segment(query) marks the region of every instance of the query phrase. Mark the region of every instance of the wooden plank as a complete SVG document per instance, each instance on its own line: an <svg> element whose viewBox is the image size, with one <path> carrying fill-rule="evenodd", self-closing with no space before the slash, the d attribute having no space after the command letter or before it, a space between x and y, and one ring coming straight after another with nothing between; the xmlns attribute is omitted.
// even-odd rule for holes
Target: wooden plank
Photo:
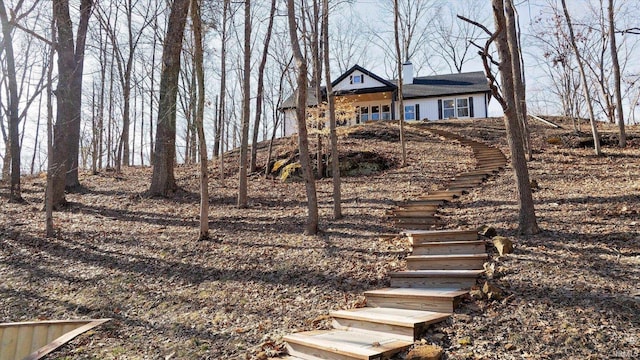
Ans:
<svg viewBox="0 0 640 360"><path fill-rule="evenodd" d="M386 357L403 350L412 345L412 342L399 340L392 335L375 335L368 333L340 330L333 330L325 331L320 330L286 335L284 338L288 345L295 349L299 345L315 350L311 355L324 359L368 359L372 360ZM295 353L291 355L301 356Z"/></svg>
<svg viewBox="0 0 640 360"><path fill-rule="evenodd" d="M482 274L485 270L408 270L406 271L390 272L391 287L416 288L451 287L462 289L469 288L475 284L478 276Z"/></svg>
<svg viewBox="0 0 640 360"><path fill-rule="evenodd" d="M16 355L16 359L22 359L27 356L33 351L32 346L34 332L34 328L24 326L26 327L19 327L17 338Z"/></svg>
<svg viewBox="0 0 640 360"><path fill-rule="evenodd" d="M403 232L409 239L412 244L418 244L426 242L445 241L473 241L478 240L478 234L476 230L443 230L421 231L409 231L411 230Z"/></svg>
<svg viewBox="0 0 640 360"><path fill-rule="evenodd" d="M386 288L364 292L368 303L367 306L380 307L391 307L396 308L438 312L441 313L453 313L455 302L469 291L452 288L441 289L437 288Z"/></svg>
<svg viewBox="0 0 640 360"><path fill-rule="evenodd" d="M4 329L2 338L0 344L0 359L15 359L15 355L17 343L18 327L10 327Z"/></svg>
<svg viewBox="0 0 640 360"><path fill-rule="evenodd" d="M530 117L541 122L542 122L555 128L559 128L562 129L562 127L561 126L543 118L539 116L529 114Z"/></svg>
<svg viewBox="0 0 640 360"><path fill-rule="evenodd" d="M488 257L487 254L474 254L472 255L421 255L409 256L406 258L408 270L435 270L439 269L450 270L464 270L483 269L483 265Z"/></svg>
<svg viewBox="0 0 640 360"><path fill-rule="evenodd" d="M427 217L401 217L397 216L393 218L394 223L401 225L411 224L414 225L414 224L427 225L425 224L432 225L438 224L442 221L437 217L433 216Z"/></svg>
<svg viewBox="0 0 640 360"><path fill-rule="evenodd" d="M90 330L99 325L103 324L112 319L97 319L95 320L87 320L90 322L84 321L75 321L77 326L76 329L62 334L51 342L35 351L23 360L37 360L48 354L84 332ZM59 324L60 331L67 324ZM75 323L72 319L69 323Z"/></svg>
<svg viewBox="0 0 640 360"><path fill-rule="evenodd" d="M479 253L486 251L486 245L484 241L479 240L477 241L463 241L449 242L445 241L437 242L425 242L412 245L412 255L443 255Z"/></svg>

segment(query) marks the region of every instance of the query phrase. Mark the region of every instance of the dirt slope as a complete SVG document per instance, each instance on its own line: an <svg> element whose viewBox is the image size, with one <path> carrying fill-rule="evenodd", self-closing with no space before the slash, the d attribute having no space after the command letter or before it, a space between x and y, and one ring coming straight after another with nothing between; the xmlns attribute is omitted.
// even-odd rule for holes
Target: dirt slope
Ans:
<svg viewBox="0 0 640 360"><path fill-rule="evenodd" d="M328 310L360 306L364 290L388 285L387 271L402 268L407 246L384 215L396 202L437 188L450 176L474 165L470 150L412 128L409 138L409 167L398 168L399 146L390 126L380 124L355 130L341 139L343 151L375 151L395 166L381 173L343 179L344 220L331 220L331 179L318 181L322 233L316 237L302 236L305 214L303 185L253 177L250 182L250 209L235 209L236 157L227 157L225 183L210 182L212 241L196 242L198 217L197 166L180 166L176 174L182 190L172 199L156 199L143 196L151 175L148 168L129 168L122 174L83 175L84 193L67 195L72 204L67 211L54 214L59 232L57 239L44 239L42 203L43 177L24 179L24 190L28 205L9 204L6 185L0 191L0 321L67 318L110 317L114 321L76 339L51 358L86 359L245 359L277 354L281 348L280 336L288 332L325 326ZM632 358L640 355L640 245L638 205L640 194L638 147L603 148L607 156L595 159L589 150L549 144L547 139L567 132L533 124L536 160L531 163L532 175L541 186L534 196L543 233L529 238L515 238L516 207L511 173L506 171L486 185L443 209L447 227L475 227L487 223L516 241L515 253L496 261L492 283L505 290L501 301L467 300L450 322L425 333L425 341L443 346L449 359L570 358ZM500 120L454 121L430 124L495 144L506 150L503 127ZM286 153L292 145L282 140L277 152ZM212 178L219 173L216 163L209 168Z"/></svg>

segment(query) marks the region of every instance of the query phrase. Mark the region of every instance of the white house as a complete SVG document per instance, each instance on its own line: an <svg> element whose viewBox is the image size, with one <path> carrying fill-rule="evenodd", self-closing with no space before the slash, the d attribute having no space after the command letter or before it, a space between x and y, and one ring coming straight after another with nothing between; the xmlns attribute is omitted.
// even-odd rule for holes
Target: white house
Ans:
<svg viewBox="0 0 640 360"><path fill-rule="evenodd" d="M419 77L414 77L412 64L408 62L403 65L403 95L406 121L419 120L429 120L453 118L483 118L488 116L488 104L492 94L483 71ZM397 80L386 80L356 64L332 83L334 94L352 100L357 109L357 116L349 124L358 124L368 121L399 119ZM297 132L297 123L295 117L295 93L283 102L281 109L285 115L284 135L289 135ZM314 106L318 104L314 89L309 89L307 105ZM326 90L323 86L321 97L324 102L326 99Z"/></svg>

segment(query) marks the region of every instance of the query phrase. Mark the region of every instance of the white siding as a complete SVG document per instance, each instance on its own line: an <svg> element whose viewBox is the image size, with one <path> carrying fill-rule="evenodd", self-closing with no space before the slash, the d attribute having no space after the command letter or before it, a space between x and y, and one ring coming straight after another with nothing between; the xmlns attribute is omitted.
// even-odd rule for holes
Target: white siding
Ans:
<svg viewBox="0 0 640 360"><path fill-rule="evenodd" d="M333 91L340 91L357 89L370 88L385 86L382 82L378 81L367 75L355 69L351 74L344 79L333 87ZM351 84L351 77L363 75L363 82Z"/></svg>
<svg viewBox="0 0 640 360"><path fill-rule="evenodd" d="M473 97L474 114L473 118L483 118L487 116L487 111L486 96L483 92L478 94L468 94L456 96L449 96L438 98L414 99L408 99L404 101L405 106L411 105L415 106L417 103L419 106L419 120L437 120L441 117L439 115L438 100L456 99ZM399 118L399 108L396 113L396 118Z"/></svg>
<svg viewBox="0 0 640 360"><path fill-rule="evenodd" d="M296 115L295 110L296 109L288 109L284 110L284 127L285 125L284 133L284 137L289 136L294 134L298 132Z"/></svg>

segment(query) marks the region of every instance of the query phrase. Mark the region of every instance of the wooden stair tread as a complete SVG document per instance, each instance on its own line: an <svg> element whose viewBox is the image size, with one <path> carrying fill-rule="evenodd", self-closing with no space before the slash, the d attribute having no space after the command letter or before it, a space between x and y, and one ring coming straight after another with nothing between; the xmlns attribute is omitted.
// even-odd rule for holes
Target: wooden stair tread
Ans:
<svg viewBox="0 0 640 360"><path fill-rule="evenodd" d="M333 317L343 318L357 320L363 320L368 322L393 325L412 328L418 324L427 325L445 320L451 315L448 313L444 313L428 311L412 310L393 308L366 307L362 308L347 310L333 311L329 314Z"/></svg>
<svg viewBox="0 0 640 360"><path fill-rule="evenodd" d="M466 270L408 270L392 272L389 273L390 277L412 277L416 278L434 276L459 277L481 276L485 271L480 269L470 270Z"/></svg>
<svg viewBox="0 0 640 360"><path fill-rule="evenodd" d="M317 330L286 335L283 339L288 343L299 344L308 347L340 354L355 359L370 359L391 352L399 351L404 348L411 346L413 342L397 339L397 337L391 334L380 334L343 330Z"/></svg>
<svg viewBox="0 0 640 360"><path fill-rule="evenodd" d="M404 231L403 233L408 236L431 236L436 237L444 235L472 235L478 237L477 230L420 230L418 231Z"/></svg>
<svg viewBox="0 0 640 360"><path fill-rule="evenodd" d="M411 246L415 247L426 246L432 246L436 247L441 246L448 246L477 244L478 245L485 244L485 241L481 240L463 240L461 241L424 241L417 243L415 243Z"/></svg>
<svg viewBox="0 0 640 360"><path fill-rule="evenodd" d="M451 260L466 259L484 259L488 258L488 254L484 253L480 254L456 254L434 255L411 255L407 256L406 260L417 259L423 260L438 259L438 260L445 259Z"/></svg>
<svg viewBox="0 0 640 360"><path fill-rule="evenodd" d="M452 299L467 294L467 290L452 288L398 288L390 287L364 292L365 296L372 295L387 297L394 297L401 296L405 297L428 298L443 298Z"/></svg>

